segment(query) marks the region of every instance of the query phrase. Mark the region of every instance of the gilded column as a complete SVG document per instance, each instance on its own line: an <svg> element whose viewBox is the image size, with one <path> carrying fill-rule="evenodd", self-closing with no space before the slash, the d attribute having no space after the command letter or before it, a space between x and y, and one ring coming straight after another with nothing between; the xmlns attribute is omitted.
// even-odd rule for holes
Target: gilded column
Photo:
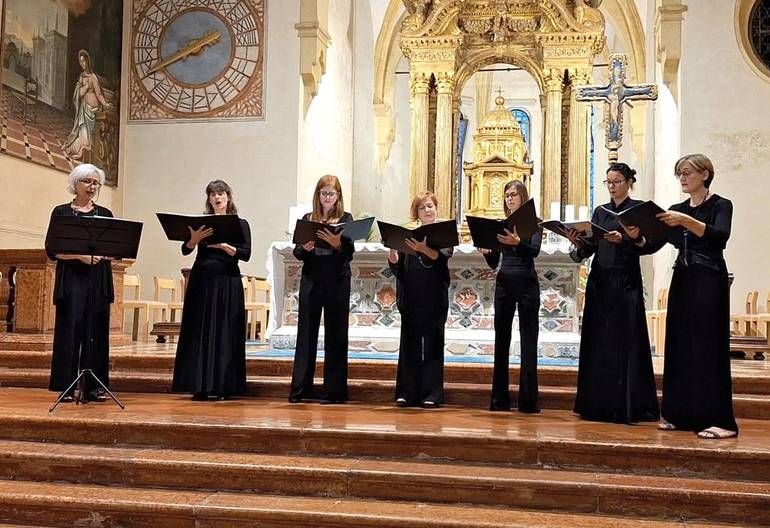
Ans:
<svg viewBox="0 0 770 528"><path fill-rule="evenodd" d="M416 71L411 73L410 78L411 137L410 168L410 198L419 192L427 190L428 182L428 171L429 139L428 132L429 110L429 89L430 73Z"/></svg>
<svg viewBox="0 0 770 528"><path fill-rule="evenodd" d="M451 73L443 72L436 75L437 97L435 159L434 190L441 208L441 216L445 218L454 218L454 213L452 206L452 185L453 147L452 143L453 135L453 106L454 78Z"/></svg>
<svg viewBox="0 0 770 528"><path fill-rule="evenodd" d="M589 202L589 146L590 108L587 102L576 101L575 96L578 87L588 85L590 81L590 73L584 70L573 70L569 72L572 87L571 94L569 120L568 182L567 193L567 203L579 206L586 206Z"/></svg>
<svg viewBox="0 0 770 528"><path fill-rule="evenodd" d="M563 80L560 70L548 70L544 79L546 110L545 115L544 138L543 167L541 179L541 214L548 215L550 211L550 203L555 202L560 203L561 187L561 127Z"/></svg>

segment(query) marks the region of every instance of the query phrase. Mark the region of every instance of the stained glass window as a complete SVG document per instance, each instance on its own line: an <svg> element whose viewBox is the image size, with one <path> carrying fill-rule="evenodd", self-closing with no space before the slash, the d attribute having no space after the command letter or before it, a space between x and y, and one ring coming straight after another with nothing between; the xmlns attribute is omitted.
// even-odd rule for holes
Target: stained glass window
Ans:
<svg viewBox="0 0 770 528"><path fill-rule="evenodd" d="M530 132L531 128L530 123L531 123L529 114L525 110L517 108L511 109L512 114L517 120L520 126L524 138L528 153L527 158L529 158L530 146Z"/></svg>
<svg viewBox="0 0 770 528"><path fill-rule="evenodd" d="M749 17L749 37L754 51L760 60L770 69L770 0L758 0L755 4Z"/></svg>

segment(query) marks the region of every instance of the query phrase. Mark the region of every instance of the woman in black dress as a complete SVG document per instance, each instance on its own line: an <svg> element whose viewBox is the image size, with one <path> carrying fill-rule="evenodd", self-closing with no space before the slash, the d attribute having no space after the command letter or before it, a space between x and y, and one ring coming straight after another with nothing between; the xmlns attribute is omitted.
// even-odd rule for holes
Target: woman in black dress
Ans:
<svg viewBox="0 0 770 528"><path fill-rule="evenodd" d="M642 202L629 198L629 192L633 187L636 172L624 163L615 163L607 170L605 183L612 201L594 210L591 222L610 232L594 243L579 239L573 231L571 239L576 249L571 253L576 262L594 255L586 287L580 350L577 393L574 411L586 420L629 424L644 421L655 421L660 417L645 312L640 262L639 256L655 249L646 246L637 229L624 230L615 215Z"/></svg>
<svg viewBox="0 0 770 528"><path fill-rule="evenodd" d="M668 299L664 369L661 429L697 431L700 438L717 439L733 437L739 433L733 410L730 356L730 316L728 275L723 253L730 235L733 207L730 201L710 192L709 188L714 176L713 163L701 153L681 157L674 167L683 192L690 195L689 199L672 206L668 212L659 214L659 218L673 229L668 240L680 251L675 263Z"/></svg>
<svg viewBox="0 0 770 528"><path fill-rule="evenodd" d="M109 260L98 256L54 254L47 250L49 258L57 261L53 296L56 307L56 314L49 390L59 392L66 390L76 378L79 369L90 369L105 385L109 387L109 329L110 305L114 299L111 265ZM70 173L68 191L76 195L72 201L55 207L51 216L114 216L110 210L96 203L100 187L104 184L105 172L91 164L80 164ZM103 396L93 380L86 378L82 400L87 401L105 401ZM74 401L74 389L63 398L62 403L68 403ZM86 346L90 329L91 346Z"/></svg>
<svg viewBox="0 0 770 528"><path fill-rule="evenodd" d="M303 262L299 293L297 338L289 402L294 403L317 398L313 387L320 322L322 311L324 315L324 374L323 389L320 395L321 403L345 403L348 399L347 377L348 325L350 294L350 262L353 258L354 246L351 240L328 229L320 229L317 236L327 244L329 248L315 247L315 241L295 246L293 253L296 258ZM306 214L303 219L328 224L345 223L353 220L352 215L345 211L341 186L337 176L327 175L319 179L314 192L312 213Z"/></svg>
<svg viewBox="0 0 770 528"><path fill-rule="evenodd" d="M239 244L218 243L209 245L204 240L213 234L213 229L203 226L196 230L190 229L190 239L182 245L182 253L187 256L197 247L196 258L187 284L172 385L172 391L193 393L193 400L204 401L211 395L222 401L246 392L245 339L245 301L238 260L248 261L251 253L250 226L244 219L240 219L245 241ZM237 214L237 208L233 200L231 187L221 179L207 184L205 210L207 214Z"/></svg>
<svg viewBox="0 0 770 528"><path fill-rule="evenodd" d="M420 405L427 408L434 408L443 404L444 333L448 310L448 291L450 280L447 260L453 255L453 248L437 250L428 247L426 238L420 241L409 237L405 243L416 255L401 252L391 249L388 258L390 268L397 280L397 304L401 317L400 344L396 388L396 404L401 407ZM422 192L414 197L410 210L411 219L425 225L435 223L438 207L437 199L432 192Z"/></svg>
<svg viewBox="0 0 770 528"><path fill-rule="evenodd" d="M498 270L495 287L494 309L495 349L490 411L508 411L511 407L509 384L509 362L512 325L517 305L519 310L521 360L517 410L526 413L540 413L537 371L537 352L539 328L540 287L533 261L540 251L542 239L542 230L537 231L530 239L522 239L514 232L506 231L506 235L498 235L498 240L508 246L503 252L480 249L490 267ZM504 210L507 217L529 199L526 187L521 181L509 181L504 188Z"/></svg>

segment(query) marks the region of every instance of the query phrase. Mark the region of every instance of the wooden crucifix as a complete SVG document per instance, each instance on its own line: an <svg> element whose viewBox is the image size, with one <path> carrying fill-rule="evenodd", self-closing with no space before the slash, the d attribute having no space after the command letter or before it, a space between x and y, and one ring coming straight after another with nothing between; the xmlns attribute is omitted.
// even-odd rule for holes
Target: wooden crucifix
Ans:
<svg viewBox="0 0 770 528"><path fill-rule="evenodd" d="M628 85L625 81L627 68L627 56L623 54L612 54L609 58L609 75L608 84L604 86L593 86L577 87L576 101L601 101L605 103L605 144L609 152L609 163L618 161L618 150L622 144L623 132L623 108L625 104L631 107L630 100L655 100L658 96L657 86L653 84Z"/></svg>

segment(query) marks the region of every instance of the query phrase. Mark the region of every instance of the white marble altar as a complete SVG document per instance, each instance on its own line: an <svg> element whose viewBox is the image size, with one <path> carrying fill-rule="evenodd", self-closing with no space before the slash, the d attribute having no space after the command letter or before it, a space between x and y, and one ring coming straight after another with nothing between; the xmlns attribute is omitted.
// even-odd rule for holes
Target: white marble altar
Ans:
<svg viewBox="0 0 770 528"><path fill-rule="evenodd" d="M395 280L387 264L387 249L379 243L357 243L355 256L351 264L352 275L349 347L350 351L385 353L397 357L399 338L400 315L396 306ZM452 282L449 289L450 309L446 329L445 353L449 356L492 356L494 351L493 308L495 271L489 268L481 255L470 245L457 246L449 265ZM540 333L538 351L540 357L577 359L579 345L577 299L580 266L569 258L567 246L549 237L545 242L536 263L541 289ZM298 292L301 264L292 255L293 244L289 242L274 242L269 249L267 267L271 290L271 309L268 333L271 348L278 350L293 350L295 346L298 302ZM519 357L518 321L516 317L510 355ZM323 324L319 339L319 350L323 348Z"/></svg>

